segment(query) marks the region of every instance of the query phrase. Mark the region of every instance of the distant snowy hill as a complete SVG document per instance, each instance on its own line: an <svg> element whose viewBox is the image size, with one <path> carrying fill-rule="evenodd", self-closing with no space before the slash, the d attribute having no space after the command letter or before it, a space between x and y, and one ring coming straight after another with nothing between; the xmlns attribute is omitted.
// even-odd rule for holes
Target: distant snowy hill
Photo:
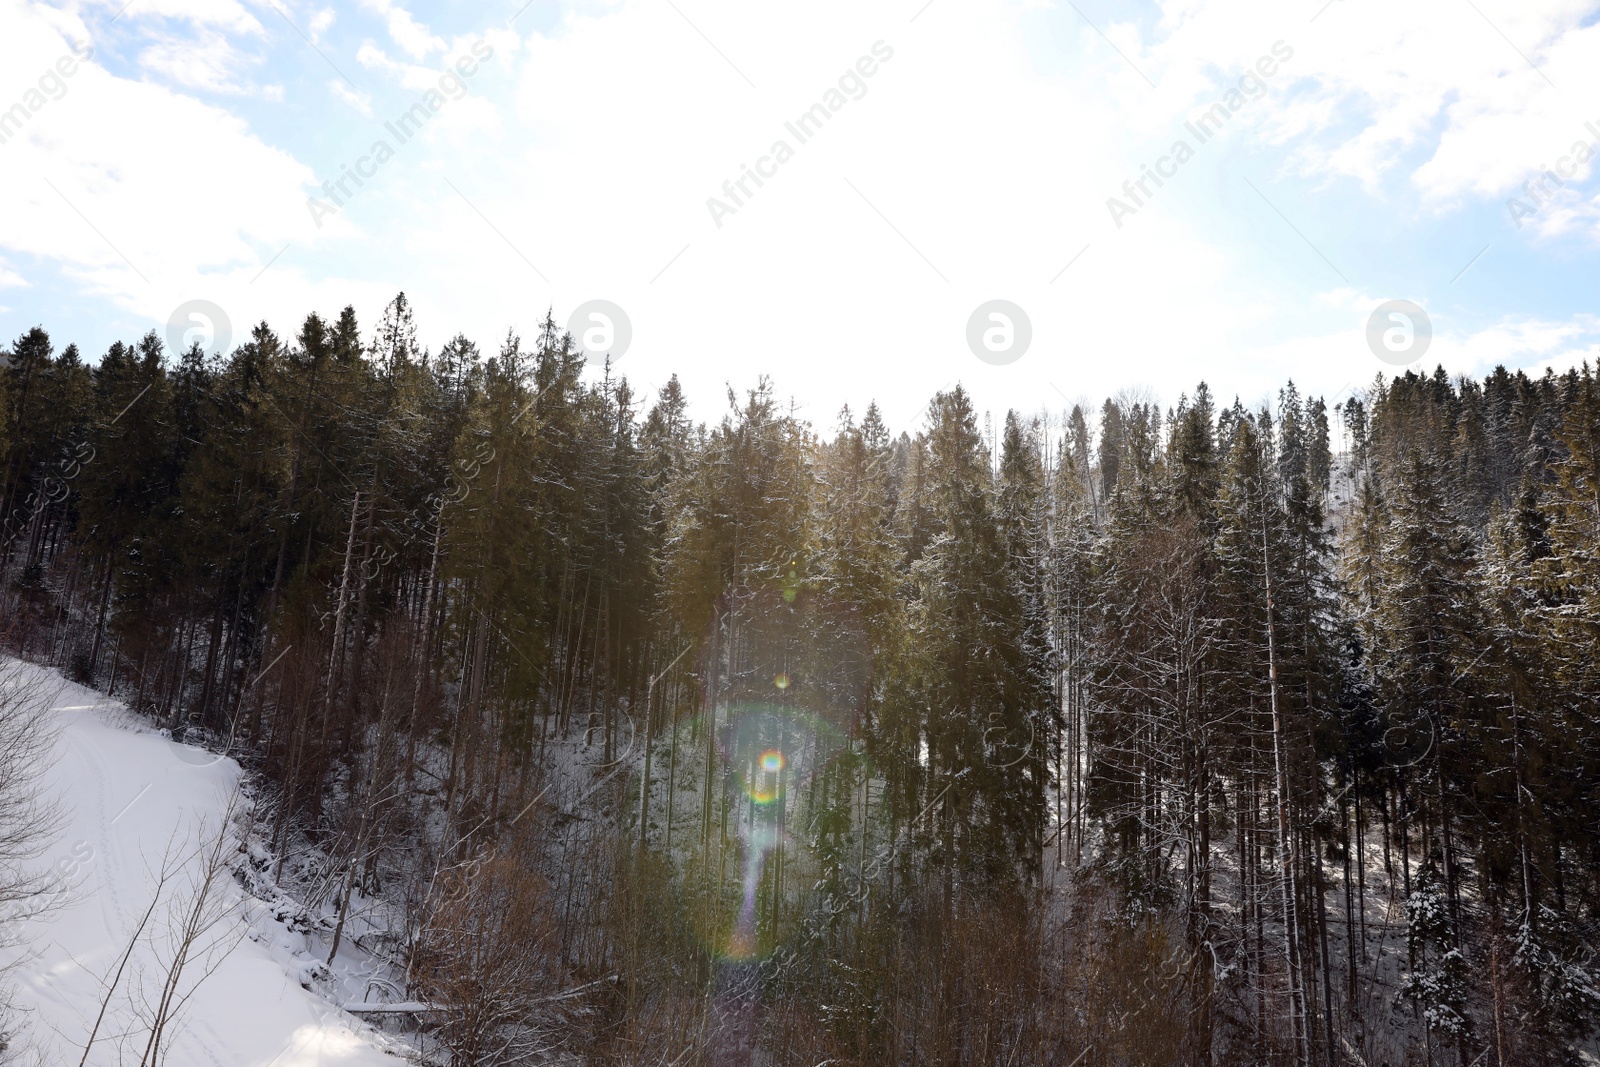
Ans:
<svg viewBox="0 0 1600 1067"><path fill-rule="evenodd" d="M0 949L0 964L17 964L9 976L24 1030L11 1055L19 1064L77 1065L92 1031L97 1032L88 1064L139 1063L180 942L175 933L194 912L194 888L241 773L236 762L168 739L131 716L122 705L39 667L0 672L48 701L60 730L45 785L60 805L62 820L41 865L48 865L54 888L19 914L0 915L11 948ZM402 1049L300 983L344 993L350 981L329 981L315 953L319 943L282 923L283 911L244 891L235 870L243 864L236 824L220 853L226 862L208 917L216 920L200 931L167 1000L177 1009L164 1034L161 1062L171 1067L351 1067L395 1064ZM165 865L168 874L156 906L150 908ZM43 914L27 913L49 903Z"/></svg>

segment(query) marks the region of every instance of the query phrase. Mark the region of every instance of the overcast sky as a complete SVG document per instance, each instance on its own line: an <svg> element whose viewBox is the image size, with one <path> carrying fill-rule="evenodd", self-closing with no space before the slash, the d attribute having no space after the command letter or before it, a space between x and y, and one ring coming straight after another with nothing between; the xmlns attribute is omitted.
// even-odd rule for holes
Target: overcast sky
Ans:
<svg viewBox="0 0 1600 1067"><path fill-rule="evenodd" d="M1095 0L824 0L781 5L748 0L483 0L429 4L396 0L139 0L56 4L0 0L0 333L12 338L37 323L96 358L113 339L133 340L196 299L224 309L236 344L256 321L291 336L306 313L354 305L368 334L386 300L404 289L430 347L461 331L491 351L513 330L530 339L547 306L562 323L583 301L607 299L627 311L634 336L616 369L647 391L679 373L701 418L767 373L819 428L876 398L896 428L912 423L934 391L963 381L985 409L1038 409L1139 387L1170 403L1203 378L1223 400L1261 401L1288 379L1331 400L1388 370L1367 346L1367 321L1382 302L1405 298L1426 309L1434 336L1424 361L1460 373L1595 360L1600 199L1589 155L1600 136L1600 38L1595 5L1551 0L1297 0L1134 4ZM980 361L968 345L968 319L995 298L1021 307L1032 326L1029 349L1005 366Z"/></svg>

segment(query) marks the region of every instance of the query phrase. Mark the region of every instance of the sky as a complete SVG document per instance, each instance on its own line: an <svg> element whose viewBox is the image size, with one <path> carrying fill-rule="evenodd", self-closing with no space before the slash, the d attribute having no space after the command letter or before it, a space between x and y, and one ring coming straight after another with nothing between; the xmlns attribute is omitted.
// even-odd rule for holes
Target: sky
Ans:
<svg viewBox="0 0 1600 1067"><path fill-rule="evenodd" d="M739 0L84 0L0 0L0 338L40 325L90 358L149 331L223 348L262 322L291 339L306 316L353 305L367 334L397 291L413 302L421 342L435 349L459 332L494 353L511 333L531 341L546 311L603 347L592 301L623 310L628 344L613 366L646 396L678 373L698 417L713 419L763 375L819 429L875 400L894 429L914 427L934 392L962 383L986 412L1058 410L1125 391L1171 404L1203 379L1223 402L1263 403L1288 380L1332 403L1404 364L1479 376L1499 364L1536 373L1597 360L1600 247L1600 5L1552 0L1170 0L824 0L782 5Z"/></svg>

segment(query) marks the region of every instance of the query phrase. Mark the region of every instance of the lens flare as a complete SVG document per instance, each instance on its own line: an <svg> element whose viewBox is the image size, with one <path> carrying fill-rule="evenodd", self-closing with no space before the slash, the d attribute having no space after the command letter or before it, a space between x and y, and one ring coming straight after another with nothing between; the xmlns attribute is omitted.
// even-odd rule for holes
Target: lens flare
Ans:
<svg viewBox="0 0 1600 1067"><path fill-rule="evenodd" d="M709 810L724 812L726 835L713 834L704 842L706 867L732 876L732 885L718 878L714 904L697 917L697 931L711 955L733 971L765 958L795 932L797 917L774 905L775 894L811 879L819 865L807 836L790 831L814 824L818 777L843 758L857 759L851 740L868 703L874 676L865 623L854 605L837 602L807 581L798 556L774 575L777 581L763 589L730 591L719 603L716 626L706 637L702 676L713 681L700 720L689 725L697 741L688 751L705 753L704 774L720 779L726 796ZM775 863L780 879L769 877Z"/></svg>
<svg viewBox="0 0 1600 1067"><path fill-rule="evenodd" d="M758 804L765 805L776 801L782 794L780 776L786 765L786 761L782 752L776 749L770 749L761 753L756 762L758 770L756 778L750 784L749 796Z"/></svg>
<svg viewBox="0 0 1600 1067"><path fill-rule="evenodd" d="M785 795L804 785L848 747L843 734L823 720L795 707L768 702L746 702L730 707L727 721L718 727L719 751L735 781L750 801L762 806L783 804Z"/></svg>

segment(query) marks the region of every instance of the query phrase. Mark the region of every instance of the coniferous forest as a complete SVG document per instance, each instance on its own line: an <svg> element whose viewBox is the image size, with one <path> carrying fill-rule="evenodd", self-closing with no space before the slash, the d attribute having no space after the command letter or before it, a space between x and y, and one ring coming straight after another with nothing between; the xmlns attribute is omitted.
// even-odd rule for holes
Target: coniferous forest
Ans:
<svg viewBox="0 0 1600 1067"><path fill-rule="evenodd" d="M335 958L350 943L386 965L392 1013L371 1016L440 1064L1111 1065L1550 1065L1582 1062L1600 1023L1600 381L1595 369L1463 379L1409 370L1332 404L1285 382L1273 405L1249 408L1200 384L1170 407L1136 396L990 420L960 388L936 394L912 426L890 426L867 397L826 426L799 419L775 382L729 392L719 421L693 422L678 382L641 397L615 369L589 366L548 314L536 338L422 349L403 294L373 323L309 314L290 336L260 324L233 352L166 351L156 334L91 355L36 327L9 344L0 379L0 650L109 693L174 738L237 758L251 775L253 834L240 868L290 889Z"/></svg>

